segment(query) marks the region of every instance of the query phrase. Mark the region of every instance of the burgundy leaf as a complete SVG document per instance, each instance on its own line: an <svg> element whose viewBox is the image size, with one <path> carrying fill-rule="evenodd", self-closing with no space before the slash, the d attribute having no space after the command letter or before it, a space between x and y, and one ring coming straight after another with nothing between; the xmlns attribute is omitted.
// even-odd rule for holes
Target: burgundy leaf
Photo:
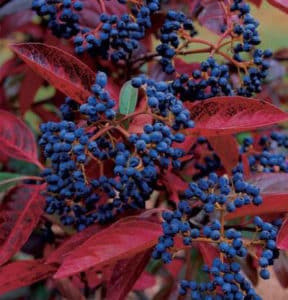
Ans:
<svg viewBox="0 0 288 300"><path fill-rule="evenodd" d="M62 92L82 104L90 94L90 88L95 79L95 73L87 66L75 57L57 48L38 43L27 43L25 44L15 44L11 46L11 48L33 71L37 73Z"/></svg>
<svg viewBox="0 0 288 300"><path fill-rule="evenodd" d="M44 280L54 274L57 268L52 265L47 265L43 263L43 260L39 260L17 261L6 265L0 268L0 294L2 294L20 287L28 286L38 281Z"/></svg>
<svg viewBox="0 0 288 300"><path fill-rule="evenodd" d="M127 258L152 247L156 244L159 236L162 232L160 224L142 220L136 217L130 217L117 222L106 229L99 232L94 235L73 251L64 261L55 275L55 278L60 278L69 276L83 271L93 267L100 267L107 264L112 264L118 260ZM131 237L133 237L132 242L131 241Z"/></svg>
<svg viewBox="0 0 288 300"><path fill-rule="evenodd" d="M8 261L24 244L28 239L33 230L37 224L42 213L45 204L45 200L41 193L44 189L44 185L19 185L10 190L3 200L0 207L0 230L1 236L0 259L0 265L1 265Z"/></svg>
<svg viewBox="0 0 288 300"><path fill-rule="evenodd" d="M75 57L68 53L58 48L38 43L24 43L22 44L15 44L10 46L13 51L35 72L41 76L56 88L76 101L80 103L86 100L90 93L90 89L95 80L95 73L90 68ZM112 83L108 83L107 88L113 98L118 99L118 89Z"/></svg>
<svg viewBox="0 0 288 300"><path fill-rule="evenodd" d="M250 2L257 6L258 7L260 7L262 3L262 0L249 0L249 2Z"/></svg>
<svg viewBox="0 0 288 300"><path fill-rule="evenodd" d="M268 0L269 3L275 7L286 13L288 13L288 0Z"/></svg>
<svg viewBox="0 0 288 300"><path fill-rule="evenodd" d="M206 264L210 267L211 267L214 259L218 257L219 257L219 250L212 245L204 242L199 242L201 243L197 243L199 249L202 255L203 259L205 263Z"/></svg>
<svg viewBox="0 0 288 300"><path fill-rule="evenodd" d="M0 127L0 136L1 152L13 158L26 161L31 162L42 168L41 164L38 160L37 147L31 130L27 127L23 121L19 119L14 115L4 110L0 110L0 116L1 120Z"/></svg>
<svg viewBox="0 0 288 300"><path fill-rule="evenodd" d="M20 110L21 114L25 114L25 113L30 107L34 101L37 92L44 80L40 77L30 69L28 69L24 76L25 76L22 82L21 83L21 87L19 93L19 102Z"/></svg>
<svg viewBox="0 0 288 300"><path fill-rule="evenodd" d="M187 104L190 111L192 120L195 122L195 128L185 130L189 134L197 134L207 136L214 136L232 134L259 128L288 120L288 114L282 111L275 106L267 102L255 99L237 96L233 97L228 96L224 97L217 97L204 101L193 104Z"/></svg>
<svg viewBox="0 0 288 300"><path fill-rule="evenodd" d="M180 176L176 174L171 171L167 171L161 180L161 181L165 186L169 195L169 200L171 200L177 203L179 202L179 194L184 192L188 187L188 183L183 180L182 180Z"/></svg>
<svg viewBox="0 0 288 300"><path fill-rule="evenodd" d="M113 269L112 275L110 279L107 284L107 294L105 299L110 300L124 300L127 295L132 288L139 277L143 271L151 256L151 250L146 250L143 252L139 253L134 256L127 259L121 260L116 263Z"/></svg>
<svg viewBox="0 0 288 300"><path fill-rule="evenodd" d="M225 23L225 17L226 19L225 13L220 1L210 0L201 0L201 5L203 6L203 10L201 12L198 17L200 24L216 34L220 34L222 33L221 29Z"/></svg>
<svg viewBox="0 0 288 300"><path fill-rule="evenodd" d="M222 135L224 136L219 136L209 137L208 140L210 144L220 159L223 166L227 172L231 174L233 168L237 165L239 157L239 153L238 146L236 139L231 135Z"/></svg>
<svg viewBox="0 0 288 300"><path fill-rule="evenodd" d="M287 255L284 251L280 251L279 258L275 260L273 265L274 271L275 274L279 282L284 289L288 288L288 259Z"/></svg>
<svg viewBox="0 0 288 300"><path fill-rule="evenodd" d="M279 249L288 250L288 218L286 218L283 223L278 234L277 239L277 246Z"/></svg>
<svg viewBox="0 0 288 300"><path fill-rule="evenodd" d="M200 68L200 63L196 62L192 63L189 63L180 58L177 58L177 56L174 60L174 66L176 71L181 74L182 73L190 74L195 70L199 70Z"/></svg>
<svg viewBox="0 0 288 300"><path fill-rule="evenodd" d="M62 243L55 251L50 254L46 261L46 263L55 263L59 264L62 263L65 258L77 247L81 245L88 239L93 235L103 229L103 227L97 224L96 224L89 227L82 231L75 234Z"/></svg>
<svg viewBox="0 0 288 300"><path fill-rule="evenodd" d="M140 291L149 288L153 287L156 283L156 277L145 271L141 273L141 275L136 282L133 287L133 290L138 290Z"/></svg>

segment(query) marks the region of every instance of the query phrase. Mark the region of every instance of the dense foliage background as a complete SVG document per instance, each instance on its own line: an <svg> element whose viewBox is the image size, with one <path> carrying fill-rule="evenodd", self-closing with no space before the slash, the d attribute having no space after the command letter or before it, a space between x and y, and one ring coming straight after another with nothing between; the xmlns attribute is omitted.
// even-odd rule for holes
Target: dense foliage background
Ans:
<svg viewBox="0 0 288 300"><path fill-rule="evenodd" d="M288 43L286 38L288 1L188 0L179 1L139 0L0 0L0 142L0 299L154 299L273 299L266 287L281 285L279 298L287 299L288 275L287 175L288 169L287 103L288 97L287 73ZM265 279L265 289L259 288Z"/></svg>

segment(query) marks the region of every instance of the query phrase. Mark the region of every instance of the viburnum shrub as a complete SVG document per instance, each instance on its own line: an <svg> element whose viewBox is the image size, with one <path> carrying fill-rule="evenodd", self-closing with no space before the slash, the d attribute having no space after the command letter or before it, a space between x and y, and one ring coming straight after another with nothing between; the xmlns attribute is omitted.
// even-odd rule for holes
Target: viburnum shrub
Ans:
<svg viewBox="0 0 288 300"><path fill-rule="evenodd" d="M0 207L0 294L26 286L30 286L28 299L37 299L38 288L45 287L45 299L54 299L60 295L66 299L126 299L129 292L134 292L135 299L222 299L249 300L266 299L253 290L259 278L269 279L273 264L277 271L276 275L283 287L287 287L287 268L288 228L286 214L288 210L287 161L288 136L285 131L287 96L287 84L285 80L285 62L288 58L287 48L274 52L261 46L260 25L250 12L250 4L240 0L109 0L32 0L32 7L26 7L27 1L0 1L2 37L3 44L8 40L11 54L1 65L0 157L1 163L0 184L2 201ZM216 34L213 42L201 34L201 25ZM267 1L287 13L288 1ZM25 297L25 291L20 289L14 299ZM260 6L262 1L252 0L253 5Z"/></svg>

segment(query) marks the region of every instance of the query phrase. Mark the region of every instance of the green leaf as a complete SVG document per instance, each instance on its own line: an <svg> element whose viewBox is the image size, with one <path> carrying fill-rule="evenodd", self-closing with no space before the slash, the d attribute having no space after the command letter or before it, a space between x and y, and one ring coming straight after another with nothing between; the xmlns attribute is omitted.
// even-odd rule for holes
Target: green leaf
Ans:
<svg viewBox="0 0 288 300"><path fill-rule="evenodd" d="M23 175L19 174L12 173L6 172L0 172L0 192L2 192L6 190L12 186L16 185L18 182L17 178L18 180L19 178L19 182L23 177ZM13 180L14 179L16 180Z"/></svg>
<svg viewBox="0 0 288 300"><path fill-rule="evenodd" d="M131 81L127 81L122 87L120 93L119 107L120 113L125 115L134 112L135 110L138 97L138 89L133 87L131 84Z"/></svg>

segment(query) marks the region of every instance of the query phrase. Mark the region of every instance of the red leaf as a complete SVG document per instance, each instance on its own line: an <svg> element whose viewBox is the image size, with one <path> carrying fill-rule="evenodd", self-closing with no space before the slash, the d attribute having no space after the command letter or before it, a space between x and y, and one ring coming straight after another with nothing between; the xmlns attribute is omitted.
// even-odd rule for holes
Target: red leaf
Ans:
<svg viewBox="0 0 288 300"><path fill-rule="evenodd" d="M283 48L281 49L280 49L273 54L274 59L279 60L288 60L288 48Z"/></svg>
<svg viewBox="0 0 288 300"><path fill-rule="evenodd" d="M75 234L63 243L47 258L46 263L55 263L59 264L63 262L63 261L74 249L80 245L81 245L93 235L102 229L102 228L104 228L97 224L94 225L89 227L82 231Z"/></svg>
<svg viewBox="0 0 288 300"><path fill-rule="evenodd" d="M249 178L251 175L250 167L248 158L247 153L243 153L242 155L241 153L241 159L243 167L243 173L245 178Z"/></svg>
<svg viewBox="0 0 288 300"><path fill-rule="evenodd" d="M169 195L169 199L177 203L179 202L179 193L184 192L188 187L188 183L183 180L182 180L180 176L170 171L168 171L163 177L161 180L165 186Z"/></svg>
<svg viewBox="0 0 288 300"><path fill-rule="evenodd" d="M237 133L254 129L270 125L288 120L288 114L282 111L275 106L267 102L255 99L236 96L234 97L227 96L225 97L217 97L204 101L193 104L188 104L192 119L195 123L195 128L184 130L189 134L197 134L207 136L224 135Z"/></svg>
<svg viewBox="0 0 288 300"><path fill-rule="evenodd" d="M80 103L86 100L90 94L90 89L95 80L95 73L90 68L75 57L68 53L58 48L38 43L24 43L22 44L15 44L10 46L13 51L35 72L41 76L56 88L76 101ZM118 100L119 89L111 83L108 83L107 88L113 98Z"/></svg>
<svg viewBox="0 0 288 300"><path fill-rule="evenodd" d="M116 263L113 269L112 275L107 285L107 294L105 298L107 300L124 300L127 295L132 288L139 277L143 271L151 256L151 250L145 251L127 259L121 260Z"/></svg>
<svg viewBox="0 0 288 300"><path fill-rule="evenodd" d="M249 182L255 185L260 188L260 193L263 198L263 202L260 206L248 205L241 208L238 208L235 212L227 214L225 218L228 220L244 216L249 216L262 215L272 213L288 212L288 187L287 182L288 178L288 174L282 173L262 173L264 174L255 175L249 179Z"/></svg>
<svg viewBox="0 0 288 300"><path fill-rule="evenodd" d="M203 259L205 263L206 264L210 267L211 267L214 259L218 257L219 257L219 250L212 245L204 242L200 242L198 243L197 244L199 249L202 255Z"/></svg>
<svg viewBox="0 0 288 300"><path fill-rule="evenodd" d="M286 13L288 13L288 0L268 0L269 3L273 6L277 8Z"/></svg>
<svg viewBox="0 0 288 300"><path fill-rule="evenodd" d="M257 6L258 7L260 7L262 3L262 0L249 0L249 2L250 2Z"/></svg>
<svg viewBox="0 0 288 300"><path fill-rule="evenodd" d="M196 62L192 63L189 63L180 58L177 58L177 56L174 60L174 64L175 70L179 73L183 73L190 74L195 70L199 70L200 68L200 63Z"/></svg>
<svg viewBox="0 0 288 300"><path fill-rule="evenodd" d="M8 261L24 244L28 239L31 233L37 224L41 215L43 212L45 202L44 197L40 194L43 189L43 185L40 186L36 185L19 185L9 191L0 206L0 230L2 242L0 249L0 265Z"/></svg>
<svg viewBox="0 0 288 300"><path fill-rule="evenodd" d="M0 268L0 295L14 289L19 288L24 286L28 286L38 281L43 280L48 277L52 275L56 271L56 267L52 265L45 265L42 260L30 260L26 261L19 261L13 262Z"/></svg>
<svg viewBox="0 0 288 300"><path fill-rule="evenodd" d="M33 72L32 70L28 69L22 82L21 83L21 87L19 93L19 102L20 110L21 114L23 114L29 109L31 105L34 101L36 94L43 82L43 79Z"/></svg>
<svg viewBox="0 0 288 300"><path fill-rule="evenodd" d="M284 289L288 288L288 259L287 255L284 251L280 251L279 258L275 260L273 265L274 271L275 274L279 282Z"/></svg>
<svg viewBox="0 0 288 300"><path fill-rule="evenodd" d="M26 161L31 162L42 168L41 164L37 158L37 147L31 130L27 127L23 121L19 119L14 115L4 110L0 110L0 116L1 120L0 127L0 136L1 152L13 158Z"/></svg>
<svg viewBox="0 0 288 300"><path fill-rule="evenodd" d="M154 287L152 286L156 285L156 280L155 276L154 276L149 273L145 271L141 274L141 275L136 282L133 287L133 290L137 290L140 291L149 288Z"/></svg>
<svg viewBox="0 0 288 300"><path fill-rule="evenodd" d="M184 259L174 258L170 264L165 265L165 268L170 274L173 278L178 278L178 276L184 265Z"/></svg>
<svg viewBox="0 0 288 300"><path fill-rule="evenodd" d="M255 185L260 188L261 195L266 194L288 194L288 188L287 184L288 178L288 174L284 173L261 173L263 174L258 174L253 176L248 179L250 183Z"/></svg>
<svg viewBox="0 0 288 300"><path fill-rule="evenodd" d="M219 1L211 0L201 0L201 4L203 7L203 9L199 15L198 18L200 24L216 34L221 34L221 29L222 27L225 23L225 13L223 7Z"/></svg>
<svg viewBox="0 0 288 300"><path fill-rule="evenodd" d="M286 218L283 223L278 234L277 239L277 247L280 249L288 250L288 218Z"/></svg>
<svg viewBox="0 0 288 300"><path fill-rule="evenodd" d="M55 47L37 43L28 43L24 44L15 44L10 47L29 67L62 92L72 98L81 104L90 94L90 88L95 79L95 73L90 68L75 57Z"/></svg>
<svg viewBox="0 0 288 300"><path fill-rule="evenodd" d="M115 261L129 257L150 248L156 244L158 239L162 232L160 224L158 224L142 220L136 217L131 217L117 222L106 229L99 232L94 235L86 241L68 256L64 261L55 275L55 278L60 278L69 276L80 272L92 267L100 267L107 264L111 264Z"/></svg>
<svg viewBox="0 0 288 300"><path fill-rule="evenodd" d="M239 155L238 145L236 140L233 136L229 135L218 136L210 137L209 136L208 140L210 144L220 159L223 166L227 172L231 174L232 170L237 164L238 163Z"/></svg>

